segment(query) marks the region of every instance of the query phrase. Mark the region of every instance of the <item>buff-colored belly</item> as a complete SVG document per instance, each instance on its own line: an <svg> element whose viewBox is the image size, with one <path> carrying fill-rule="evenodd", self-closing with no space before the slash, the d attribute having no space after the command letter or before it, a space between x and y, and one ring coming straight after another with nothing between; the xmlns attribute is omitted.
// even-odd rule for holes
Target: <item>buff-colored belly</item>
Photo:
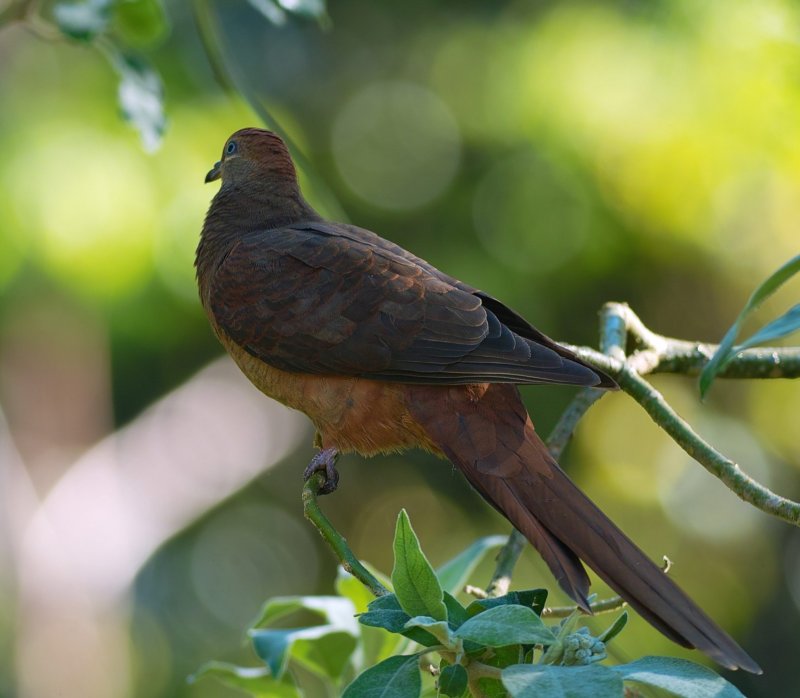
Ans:
<svg viewBox="0 0 800 698"><path fill-rule="evenodd" d="M241 348L220 331L219 336L226 349L249 380L265 394L289 407L302 411L311 419L318 431L322 448L335 447L342 452L353 451L366 455L418 447L434 452L439 452L405 407L405 387L401 384L387 383L351 377L321 376L282 371L261 361Z"/></svg>

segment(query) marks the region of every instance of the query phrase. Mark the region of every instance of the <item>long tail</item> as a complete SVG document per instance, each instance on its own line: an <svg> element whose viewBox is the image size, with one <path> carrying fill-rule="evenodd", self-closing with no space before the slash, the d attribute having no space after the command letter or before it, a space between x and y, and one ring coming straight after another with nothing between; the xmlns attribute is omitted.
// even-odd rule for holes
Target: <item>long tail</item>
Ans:
<svg viewBox="0 0 800 698"><path fill-rule="evenodd" d="M681 645L700 650L726 668L761 673L759 666L573 484L548 452L534 430L515 385L486 385L444 389L425 386L409 388L409 410L434 444L463 472L473 487L531 541L547 563L560 585L587 612L589 579L581 563L581 559L660 632ZM446 396L446 410L442 404L443 391Z"/></svg>

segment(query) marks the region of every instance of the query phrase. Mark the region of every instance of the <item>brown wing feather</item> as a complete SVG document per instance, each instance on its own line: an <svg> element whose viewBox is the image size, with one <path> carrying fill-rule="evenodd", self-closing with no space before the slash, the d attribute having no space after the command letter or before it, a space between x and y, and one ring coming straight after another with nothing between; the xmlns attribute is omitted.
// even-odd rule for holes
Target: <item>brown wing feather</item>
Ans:
<svg viewBox="0 0 800 698"><path fill-rule="evenodd" d="M352 226L313 223L251 233L241 237L215 272L210 287L210 307L217 324L237 343L268 364L284 370L316 374L352 375L399 382L463 384L481 382L598 384L604 381L599 374L550 345L518 334L500 320L497 313L505 307L492 299L495 308L487 308L485 297L382 238ZM237 282L247 277L246 285Z"/></svg>

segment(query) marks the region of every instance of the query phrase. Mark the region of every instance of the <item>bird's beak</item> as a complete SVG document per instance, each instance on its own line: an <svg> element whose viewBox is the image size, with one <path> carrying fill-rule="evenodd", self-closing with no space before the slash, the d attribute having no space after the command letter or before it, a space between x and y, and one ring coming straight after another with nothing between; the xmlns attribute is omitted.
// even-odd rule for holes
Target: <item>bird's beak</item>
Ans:
<svg viewBox="0 0 800 698"><path fill-rule="evenodd" d="M221 161L217 161L214 165L212 169L208 172L205 178L205 184L216 180L221 177Z"/></svg>

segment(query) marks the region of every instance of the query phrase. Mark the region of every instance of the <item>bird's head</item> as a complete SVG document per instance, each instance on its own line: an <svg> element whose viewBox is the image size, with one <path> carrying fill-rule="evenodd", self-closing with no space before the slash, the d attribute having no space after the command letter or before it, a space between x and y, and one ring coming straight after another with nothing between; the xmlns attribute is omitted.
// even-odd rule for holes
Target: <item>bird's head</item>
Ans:
<svg viewBox="0 0 800 698"><path fill-rule="evenodd" d="M228 138L223 148L221 161L216 162L205 178L206 183L220 179L223 179L223 186L235 186L247 183L275 183L283 181L296 182L296 173L288 149L280 137L269 131L256 128L245 128L237 131Z"/></svg>

